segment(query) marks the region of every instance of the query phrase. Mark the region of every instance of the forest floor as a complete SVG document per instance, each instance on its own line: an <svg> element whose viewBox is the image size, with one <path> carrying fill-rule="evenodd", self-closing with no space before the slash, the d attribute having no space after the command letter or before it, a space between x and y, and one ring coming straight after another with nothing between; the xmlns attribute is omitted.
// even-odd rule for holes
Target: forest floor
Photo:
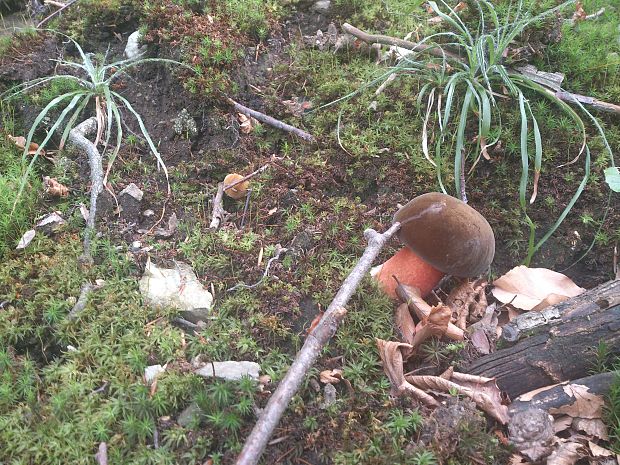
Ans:
<svg viewBox="0 0 620 465"><path fill-rule="evenodd" d="M109 176L109 188L117 194L133 182L145 193L136 214L116 215L112 198L103 193L91 268L79 265L84 225L79 206L90 204L89 161L74 149L58 150L56 138L48 148L56 162L38 157L16 212L11 211L23 169L21 153L7 136L26 135L41 110L57 96L77 88L71 80L58 80L1 103L0 144L0 464L90 464L100 442L107 443L109 464L233 463L256 419L254 406L263 407L301 346L312 321L325 309L365 247L364 229L387 230L398 207L419 194L440 189L435 168L423 157L422 136L425 110L416 103L423 84L415 75L399 77L377 97L374 86L328 108L321 108L383 75L388 67L359 42L336 51L332 45L316 46L332 22L339 32L343 22L383 34L419 40L443 28L418 0L333 0L329 2L242 0L207 2L192 0L80 0L44 27L66 33L98 60L121 61L129 34L142 30L149 57L174 59L194 69L154 62L138 66L112 84L142 118L168 169L171 195L166 196L166 178L146 144L136 120L125 108L123 144ZM348 317L295 396L266 451L263 464L432 464L507 463L511 449L501 442L501 428L478 411L449 428L429 409L410 398L393 398L374 341L394 339L394 303L367 278L348 305ZM598 18L570 24L574 6L535 24L516 39L514 61L565 74L567 90L620 104L620 8L607 0L585 0L582 5L587 13L606 8ZM586 119L593 160L585 189L558 229L534 255L531 265L560 271L588 289L614 278L614 247L620 238L620 211L617 193L611 196L602 171L611 163L595 127ZM518 198L521 167L519 104L510 98L497 100L502 121L500 139L466 179L467 198L493 227L498 248L487 279L494 280L527 257L529 229ZM578 126L549 102L531 95L532 110L542 133L543 163L536 203L527 206L539 240L557 220L584 178L584 158L560 168L579 153L581 141ZM148 259L162 267L178 260L188 263L215 299L208 323L198 332L184 330L173 323L178 311L152 309L144 304L138 285ZM52 59L80 59L75 46L54 32L30 30L0 36L0 93L21 82L69 71ZM262 385L205 380L192 373L191 361L200 354L210 360L256 361L271 380ZM408 368L435 375L472 359L472 349L465 343L431 342ZM249 200L223 199L228 216L218 230L210 229L212 200L227 173L249 174L264 166L268 167L251 179ZM311 133L318 141L312 144L264 124L255 124L247 133L224 96ZM60 211L67 223L53 236L38 234L24 250L14 250L21 236L40 215ZM335 403L326 403L318 375L326 369L340 369L351 387L338 383ZM619 115L596 113L614 154L620 147ZM85 281L104 280L77 319L67 318ZM51 176L71 190L67 198L52 197L42 189L41 176ZM237 283L256 284L280 246L289 251L270 266L269 275L256 288L231 290ZM159 238L152 232L174 214L179 222L171 238ZM467 168L476 159L475 124L467 126ZM144 384L146 366L167 365L154 388ZM449 193L455 194L452 157L448 155L442 179ZM523 2L534 14L559 4L553 0ZM33 139L39 142L60 112L52 110ZM200 413L179 425L179 415L195 403ZM380 253L378 264L400 247L395 240ZM499 14L507 14L510 1L495 1ZM186 113L197 129L181 124ZM95 114L89 106L80 121ZM20 22L18 12L5 26ZM476 16L472 6L462 14Z"/></svg>

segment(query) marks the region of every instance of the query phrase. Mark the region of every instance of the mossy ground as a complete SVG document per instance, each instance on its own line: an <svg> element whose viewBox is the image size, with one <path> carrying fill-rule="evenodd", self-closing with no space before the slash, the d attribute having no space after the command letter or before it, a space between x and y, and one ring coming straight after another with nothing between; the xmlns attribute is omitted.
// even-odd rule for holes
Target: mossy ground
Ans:
<svg viewBox="0 0 620 465"><path fill-rule="evenodd" d="M96 241L95 266L85 270L78 265L83 225L75 206L88 200L87 167L77 153L62 153L56 166L38 162L37 175L53 175L73 189L69 200L46 199L34 177L18 216L9 216L8 196L0 197L0 401L0 462L10 464L92 463L99 442L107 442L111 463L232 463L255 419L253 406L262 407L269 395L253 384L206 381L192 374L188 362L201 353L215 360L240 359L257 361L273 381L264 388L272 391L301 345L310 322L330 301L364 246L363 229L385 229L399 203L438 187L434 170L423 157L421 146L422 116L415 100L421 85L414 77L396 81L377 100L377 111L371 111L372 89L327 110L319 107L353 91L383 72L369 54L353 49L338 53L304 47L298 32L313 34L309 23L325 29L332 19L400 37L414 29L421 38L433 30L419 1L334 0L328 17L310 11L310 4L284 1L228 0L221 2L186 1L82 0L56 24L93 52L120 54L123 44L114 36L143 28L153 53L190 63L198 74L171 71L155 64L117 84L139 110L170 168L172 197L165 205L167 213L176 212L181 222L176 238L164 242L128 229L112 215L99 222L103 237ZM393 339L392 304L367 280L348 307L348 318L311 373L340 366L353 391L339 383L337 403L322 409L323 396L307 381L288 409L263 463L309 463L364 464L501 463L505 454L494 435L461 434L463 458L443 457L441 447L422 447L415 442L429 412L412 401L391 399L373 338ZM565 223L534 259L534 264L556 269L571 265L595 239L595 247L569 274L586 287L612 278L612 246L620 237L617 209L598 230L608 196L601 172L609 164L599 141L595 143L590 184ZM620 97L618 10L603 0L584 1L586 12L606 6L607 12L595 22L562 27L563 40L548 45L533 61L542 69L565 72L567 88L618 104ZM482 164L467 181L469 201L491 221L498 239L498 254L491 275L502 273L525 258L528 231L518 206L518 106L510 101L503 103L502 151L491 152L492 162ZM128 243L139 238L154 260L165 263L172 259L186 260L215 292L213 319L203 331L191 336L170 323L176 312L151 310L143 305L137 286L147 255L128 252ZM541 236L569 199L584 171L579 165L554 168L573 157L578 143L574 126L547 103L533 101L533 110L542 125L545 158L538 202L529 209ZM117 192L133 180L145 191L145 207L162 213L165 180L139 137L129 135L109 181ZM10 192L21 167L20 155L5 139L9 130L17 134L58 89L46 89L29 96L26 110L16 113L6 106L0 150L0 192ZM253 180L251 201L242 226L243 203L226 199L229 221L219 232L209 230L210 200L223 176L232 171L248 173L268 162L271 167ZM321 139L318 145L305 144L265 125L244 136L221 98L224 94L307 130ZM45 72L50 43L29 35L5 47L3 86L28 73ZM38 236L24 252L11 250L36 214L60 209L70 220L62 233L51 239ZM458 362L458 346L430 343L425 361L439 369ZM171 136L172 121L183 107L202 125L199 137ZM226 291L236 284L257 282L278 244L295 250L271 269L271 277L252 290ZM105 279L77 320L66 319L84 281ZM296 97L311 101L315 110L301 118L288 114L283 101ZM145 366L169 364L152 394L142 381ZM617 116L600 115L613 151L620 147ZM195 423L182 427L175 423L179 412L195 401L203 412ZM529 3L542 10L558 3L551 0ZM533 29L542 36L550 25L540 24ZM380 255L385 259L396 247L395 243Z"/></svg>

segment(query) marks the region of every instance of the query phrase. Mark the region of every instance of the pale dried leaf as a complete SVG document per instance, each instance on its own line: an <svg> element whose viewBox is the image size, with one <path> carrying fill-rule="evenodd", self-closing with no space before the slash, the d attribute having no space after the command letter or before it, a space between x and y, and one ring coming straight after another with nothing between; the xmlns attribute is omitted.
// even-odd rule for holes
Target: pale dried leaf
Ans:
<svg viewBox="0 0 620 465"><path fill-rule="evenodd" d="M588 441L588 445L591 453L593 457L613 457L614 453L611 451L592 442L593 441Z"/></svg>
<svg viewBox="0 0 620 465"><path fill-rule="evenodd" d="M435 390L445 392L455 391L462 395L470 397L480 409L484 411L504 425L509 421L508 408L501 403L501 393L494 380L487 378L480 378L485 380L483 383L477 383L472 381L479 378L454 372L451 381L437 376L408 376L405 380L418 387L427 390Z"/></svg>
<svg viewBox="0 0 620 465"><path fill-rule="evenodd" d="M559 383L555 384L541 387L525 393L520 395L515 399L513 400L523 402L527 402L531 401L534 397L535 396L540 393L548 390L556 386L561 383Z"/></svg>
<svg viewBox="0 0 620 465"><path fill-rule="evenodd" d="M254 128L258 122L253 118L246 115L242 113L238 113L237 116L240 127L240 131L244 134L249 134Z"/></svg>
<svg viewBox="0 0 620 465"><path fill-rule="evenodd" d="M488 337L486 333L483 329L477 329L471 334L470 339L473 346L478 352L485 355L490 353L490 343Z"/></svg>
<svg viewBox="0 0 620 465"><path fill-rule="evenodd" d="M586 19L587 18L587 14L584 9L583 7L583 3L581 1L577 1L575 5L575 11L572 18L574 22L582 21Z"/></svg>
<svg viewBox="0 0 620 465"><path fill-rule="evenodd" d="M573 384L569 384L563 387L564 392L576 400L572 404L563 406L558 408L551 408L548 413L555 414L564 414L569 415L575 418L580 418L601 419L603 408L605 404L604 399L600 396L589 392L589 388L585 385Z"/></svg>
<svg viewBox="0 0 620 465"><path fill-rule="evenodd" d="M439 305L432 307L429 315L425 318L416 326L414 338L411 344L414 350L420 346L424 342L432 337L442 338L447 331L451 321L452 311L448 306L440 303Z"/></svg>
<svg viewBox="0 0 620 465"><path fill-rule="evenodd" d="M35 237L36 233L34 229L33 229L26 231L21 238L16 248L17 250L24 249L28 246L33 239Z"/></svg>
<svg viewBox="0 0 620 465"><path fill-rule="evenodd" d="M607 426L605 424L601 419L597 419L575 418L572 422L573 429L583 432L590 436L607 441L609 438Z"/></svg>
<svg viewBox="0 0 620 465"><path fill-rule="evenodd" d="M554 431L556 434L567 429L572 425L573 419L573 418L567 415L564 415L559 417L554 420Z"/></svg>
<svg viewBox="0 0 620 465"><path fill-rule="evenodd" d="M24 151L27 140L25 137L21 136L14 137L8 134L8 138L20 149ZM37 143L31 142L28 148L28 155L34 155L37 151L39 149L39 145ZM41 150L39 153L45 157L46 155L45 150Z"/></svg>
<svg viewBox="0 0 620 465"><path fill-rule="evenodd" d="M521 456L517 454L513 454L510 458L508 464L509 465L531 465L531 463Z"/></svg>
<svg viewBox="0 0 620 465"><path fill-rule="evenodd" d="M395 315L395 324L401 336L402 341L412 345L415 333L415 324L411 315L407 304L403 302L397 309Z"/></svg>
<svg viewBox="0 0 620 465"><path fill-rule="evenodd" d="M573 465L581 458L585 456L583 444L569 440L560 442L557 449L547 458L547 465Z"/></svg>
<svg viewBox="0 0 620 465"><path fill-rule="evenodd" d="M393 388L397 389L405 382L403 366L403 355L402 350L409 351L413 349L411 345L405 343L401 343L376 339L376 342L382 362L384 370L390 381Z"/></svg>
<svg viewBox="0 0 620 465"><path fill-rule="evenodd" d="M85 221L88 221L89 215L89 210L82 202L79 207L79 208L81 215Z"/></svg>
<svg viewBox="0 0 620 465"><path fill-rule="evenodd" d="M514 268L501 277L494 281L493 295L500 301L525 310L530 310L538 305L552 294L561 296L574 297L586 291L577 285L567 276L545 268L529 268L522 265Z"/></svg>
<svg viewBox="0 0 620 465"><path fill-rule="evenodd" d="M43 179L45 191L52 196L66 198L69 194L69 189L54 178L48 176L44 176Z"/></svg>
<svg viewBox="0 0 620 465"><path fill-rule="evenodd" d="M564 301L568 300L569 297L553 293L554 294L550 294L531 310L533 311L540 311L550 306L555 305Z"/></svg>
<svg viewBox="0 0 620 465"><path fill-rule="evenodd" d="M342 378L342 369L334 369L332 370L325 370L320 373L320 381L325 384L336 384L340 382Z"/></svg>

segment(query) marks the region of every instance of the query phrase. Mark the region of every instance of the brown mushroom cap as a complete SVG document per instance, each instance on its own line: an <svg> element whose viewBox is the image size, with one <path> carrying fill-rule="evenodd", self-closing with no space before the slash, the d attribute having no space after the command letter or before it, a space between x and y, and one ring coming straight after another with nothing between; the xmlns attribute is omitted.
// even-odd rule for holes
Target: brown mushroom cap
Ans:
<svg viewBox="0 0 620 465"><path fill-rule="evenodd" d="M495 241L493 231L484 217L474 209L458 199L442 193L428 193L416 197L401 208L394 216L394 222L401 222L401 228L398 235L402 242L412 249L420 257L439 270L458 277L473 277L478 276L486 271L493 259L495 250Z"/></svg>
<svg viewBox="0 0 620 465"><path fill-rule="evenodd" d="M249 182L250 181L246 180L230 188L226 188L224 192L230 197L234 199L240 199L244 197L247 193L249 186ZM226 176L224 180L224 186L231 185L243 179L242 175L235 173L231 173Z"/></svg>

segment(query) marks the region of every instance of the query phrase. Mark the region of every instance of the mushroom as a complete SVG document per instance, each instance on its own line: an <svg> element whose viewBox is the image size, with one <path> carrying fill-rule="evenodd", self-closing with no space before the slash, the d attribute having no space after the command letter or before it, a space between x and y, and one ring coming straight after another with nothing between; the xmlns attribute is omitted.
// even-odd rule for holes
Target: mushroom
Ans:
<svg viewBox="0 0 620 465"><path fill-rule="evenodd" d="M247 180L243 181L244 176L236 173L231 173L226 176L224 180L224 184L225 192L228 196L234 199L240 199L246 196L249 186L249 181Z"/></svg>
<svg viewBox="0 0 620 465"><path fill-rule="evenodd" d="M495 249L495 241L492 228L483 216L467 204L453 197L440 193L428 193L416 197L401 208L394 216L394 222L401 222L401 228L397 236L406 245L373 272L381 287L387 294L396 299L396 291L397 281L392 277L396 276L400 282L418 288L422 297L431 292L445 274L461 277L475 277L485 272L493 260Z"/></svg>

